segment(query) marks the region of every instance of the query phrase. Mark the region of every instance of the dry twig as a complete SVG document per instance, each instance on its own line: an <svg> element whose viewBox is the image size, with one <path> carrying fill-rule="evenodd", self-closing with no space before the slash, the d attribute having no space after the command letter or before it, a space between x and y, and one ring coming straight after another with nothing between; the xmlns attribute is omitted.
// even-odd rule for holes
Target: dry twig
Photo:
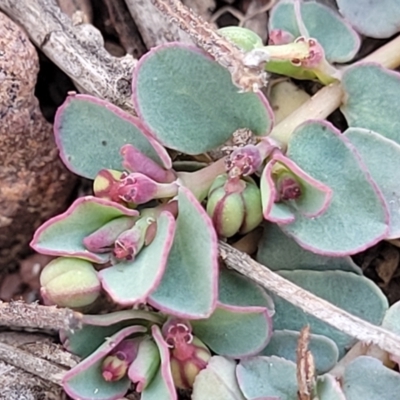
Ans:
<svg viewBox="0 0 400 400"><path fill-rule="evenodd" d="M61 329L66 330L73 330L81 328L82 314L65 308L59 308L39 305L34 303L32 304L28 304L18 301L16 302L6 303L0 302L0 326L4 326L10 328L26 328L44 330L50 330L57 331Z"/></svg>
<svg viewBox="0 0 400 400"><path fill-rule="evenodd" d="M240 252L224 242L220 242L219 246L220 256L227 266L235 270L248 277L268 290L294 305L298 307L303 311L319 319L341 331L367 344L374 344L378 346L389 353L400 357L400 337L380 327L371 324L341 309L305 290L285 279L254 260L246 254Z"/></svg>

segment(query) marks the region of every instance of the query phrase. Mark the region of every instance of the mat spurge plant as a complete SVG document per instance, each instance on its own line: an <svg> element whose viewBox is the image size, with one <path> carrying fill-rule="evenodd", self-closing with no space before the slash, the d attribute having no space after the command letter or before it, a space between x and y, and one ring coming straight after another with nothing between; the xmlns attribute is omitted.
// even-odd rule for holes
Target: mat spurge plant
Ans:
<svg viewBox="0 0 400 400"><path fill-rule="evenodd" d="M361 63L342 69L335 63L352 60L360 45L358 34L337 13L315 2L281 1L272 11L270 23L272 43L265 47L254 33L230 28L221 32L246 50L245 62L265 62L266 70L306 79L318 79L324 84L340 82L344 92L342 110L350 127L344 131L311 115L292 132L273 130L274 116L266 98L261 92L242 92L232 81L230 73L197 47L173 43L153 48L139 61L133 76L132 97L138 117L133 117L109 103L87 95L71 94L56 113L55 134L62 160L72 172L94 181L93 196L79 197L67 211L41 225L30 244L38 252L57 257L42 271L42 291L47 303L78 308L88 313L97 307L99 298L106 295L122 310L100 315L85 314L81 331L60 333L66 348L81 357L83 361L64 376L64 388L75 399L119 399L134 384L142 399L177 399L176 388L193 389L193 399L297 399L296 346L303 325L310 325L309 347L314 357L313 398L322 399L362 399L354 387L366 380L354 371L361 365L367 377L376 361L361 356L348 365L340 382L328 373L354 344L354 339L225 267L218 258L218 239L237 238L250 232L262 224L264 228L256 259L298 286L375 325L380 325L389 306L379 287L365 277L349 257L383 240L400 237L399 199L400 141L397 129L400 88L399 75L374 64ZM233 134L245 130L252 133L244 142L236 142L225 157L203 166L192 157L224 145ZM399 375L380 365L382 376L400 390ZM172 161L167 148L185 156L185 163ZM374 399L383 397L371 387Z"/></svg>

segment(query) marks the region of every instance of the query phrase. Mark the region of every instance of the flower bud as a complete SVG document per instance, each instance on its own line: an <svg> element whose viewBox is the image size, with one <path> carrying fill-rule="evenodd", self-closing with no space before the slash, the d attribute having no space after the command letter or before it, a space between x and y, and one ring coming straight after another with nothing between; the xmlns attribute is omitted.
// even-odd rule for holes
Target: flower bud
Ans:
<svg viewBox="0 0 400 400"><path fill-rule="evenodd" d="M117 239L120 234L125 231L133 227L136 218L123 216L122 217L116 218L110 221L94 232L83 239L83 244L86 248L88 250L95 253L103 253L111 251L114 246L114 243Z"/></svg>
<svg viewBox="0 0 400 400"><path fill-rule="evenodd" d="M163 335L167 344L170 348L170 359L171 371L175 386L181 389L187 389L192 388L195 378L200 371L206 367L211 356L209 349L196 337L192 336L192 329L189 323L185 321L181 321L177 319L169 319L163 327Z"/></svg>
<svg viewBox="0 0 400 400"><path fill-rule="evenodd" d="M130 229L123 232L119 235L115 241L113 249L113 254L116 259L121 260L126 260L130 261L133 260L143 247L146 241L147 235L146 235L148 227L155 221L151 218L143 217L136 221L135 225Z"/></svg>
<svg viewBox="0 0 400 400"><path fill-rule="evenodd" d="M250 144L243 147L240 147L234 150L229 156L227 160L227 167L230 176L248 176L252 174L258 170L262 163L263 159L259 150L255 145Z"/></svg>
<svg viewBox="0 0 400 400"><path fill-rule="evenodd" d="M138 349L138 344L137 340L131 339L127 339L120 342L114 350L103 360L102 367L102 375L104 380L108 382L112 382L120 380L126 375L129 367L136 357Z"/></svg>
<svg viewBox="0 0 400 400"><path fill-rule="evenodd" d="M41 293L44 299L48 303L64 307L76 308L86 306L91 304L96 300L100 293L101 287L96 271L90 262L80 259L74 258L60 257L50 262L43 270L40 277Z"/></svg>
<svg viewBox="0 0 400 400"><path fill-rule="evenodd" d="M96 196L109 199L122 204L130 203L137 204L143 204L148 202L153 199L173 197L177 194L177 183L158 183L142 173L129 173L110 170L101 170L95 179L94 184L94 191Z"/></svg>
<svg viewBox="0 0 400 400"><path fill-rule="evenodd" d="M96 197L102 198L113 201L118 203L125 204L120 198L118 192L118 188L120 180L124 175L124 172L108 169L102 169L97 175L94 180L93 185L93 190Z"/></svg>
<svg viewBox="0 0 400 400"><path fill-rule="evenodd" d="M274 29L269 32L268 44L271 45L281 45L288 44L293 42L295 38L292 34L286 31L279 29Z"/></svg>
<svg viewBox="0 0 400 400"><path fill-rule="evenodd" d="M284 170L278 174L275 180L276 188L276 197L275 202L293 200L295 200L302 196L302 188L300 183L297 177L293 173L288 170Z"/></svg>
<svg viewBox="0 0 400 400"><path fill-rule="evenodd" d="M215 228L219 236L226 237L230 237L237 233L246 233L250 231L260 224L262 220L261 194L259 189L252 179L248 178L244 179L230 178L225 174L217 177L210 189L208 197L207 208L207 213L212 219Z"/></svg>

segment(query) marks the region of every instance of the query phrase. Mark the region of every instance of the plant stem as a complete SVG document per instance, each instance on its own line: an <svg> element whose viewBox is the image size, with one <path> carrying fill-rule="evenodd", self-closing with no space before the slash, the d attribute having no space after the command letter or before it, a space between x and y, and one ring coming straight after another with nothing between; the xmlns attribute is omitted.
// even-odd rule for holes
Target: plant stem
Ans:
<svg viewBox="0 0 400 400"><path fill-rule="evenodd" d="M274 127L269 137L279 142L283 148L286 146L294 130L300 125L310 119L324 119L340 106L344 93L340 84L338 82L324 87L296 110Z"/></svg>
<svg viewBox="0 0 400 400"><path fill-rule="evenodd" d="M275 126L270 135L270 137L276 140L285 146L288 142L293 131L301 124L310 119L324 119L328 116L341 105L344 95L344 91L339 83L334 83L323 88L296 110ZM400 36L399 36L358 62L375 62L381 64L383 67L392 69L397 68L400 64Z"/></svg>
<svg viewBox="0 0 400 400"><path fill-rule="evenodd" d="M225 165L225 157L224 157L206 167L194 172L177 172L178 181L190 190L195 196L201 202L207 195L208 190L214 180L217 176L226 172Z"/></svg>
<svg viewBox="0 0 400 400"><path fill-rule="evenodd" d="M235 249L228 244L220 241L219 246L219 252L220 256L227 266L248 277L268 290L289 302L299 308L303 311L317 318L343 332L367 344L373 344L393 355L400 357L400 337L393 333L356 317L307 291L285 279L269 269L255 261L249 256Z"/></svg>

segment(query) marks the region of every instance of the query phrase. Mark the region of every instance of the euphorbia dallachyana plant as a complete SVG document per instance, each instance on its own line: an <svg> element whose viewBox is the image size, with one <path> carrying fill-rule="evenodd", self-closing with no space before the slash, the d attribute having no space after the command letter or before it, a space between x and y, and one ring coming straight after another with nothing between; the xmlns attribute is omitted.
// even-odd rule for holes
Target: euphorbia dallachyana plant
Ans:
<svg viewBox="0 0 400 400"><path fill-rule="evenodd" d="M400 389L400 376L371 357L358 357L344 369L340 384L329 372L354 344L354 339L223 266L218 257L218 240L236 240L261 225L263 230L256 257L258 261L304 289L375 325L381 325L389 304L376 284L364 277L350 257L382 240L400 238L399 196L400 140L398 129L398 108L400 104L400 75L375 64L361 62L344 68L336 64L350 62L360 49L360 33L370 32L364 22L344 20L359 7L348 1L337 1L344 17L321 3L286 0L278 2L271 11L267 47L254 32L234 27L220 31L245 51L245 62L252 66L264 62L266 70L295 78L340 84L344 93L341 109L349 126L343 133L330 122L310 118L291 131L273 131L274 117L265 94L240 91L232 81L231 75L202 49L174 42L151 49L138 63L132 80L132 99L138 116L132 116L107 102L88 95L71 94L56 113L55 136L62 160L72 172L93 180L93 195L77 198L68 210L46 222L37 230L31 244L36 251L56 257L41 273L42 294L46 303L76 308L90 313L104 294L121 310L101 315L85 314L81 331L61 333L61 340L67 349L83 360L63 377L64 390L74 399L119 399L134 385L143 400L177 399L177 389L193 389L192 399L297 399L296 347L302 327L310 325L309 348L314 358L313 398L362 400L367 392L375 399L395 398L383 394L370 378L374 368L393 394ZM202 166L192 157L222 147L233 135L236 139L247 131L246 140L236 140L226 157ZM185 155L185 163L172 162L168 150ZM376 37L389 36L384 29L376 28ZM385 320L393 324L393 312L388 312ZM367 385L364 393L359 386Z"/></svg>

